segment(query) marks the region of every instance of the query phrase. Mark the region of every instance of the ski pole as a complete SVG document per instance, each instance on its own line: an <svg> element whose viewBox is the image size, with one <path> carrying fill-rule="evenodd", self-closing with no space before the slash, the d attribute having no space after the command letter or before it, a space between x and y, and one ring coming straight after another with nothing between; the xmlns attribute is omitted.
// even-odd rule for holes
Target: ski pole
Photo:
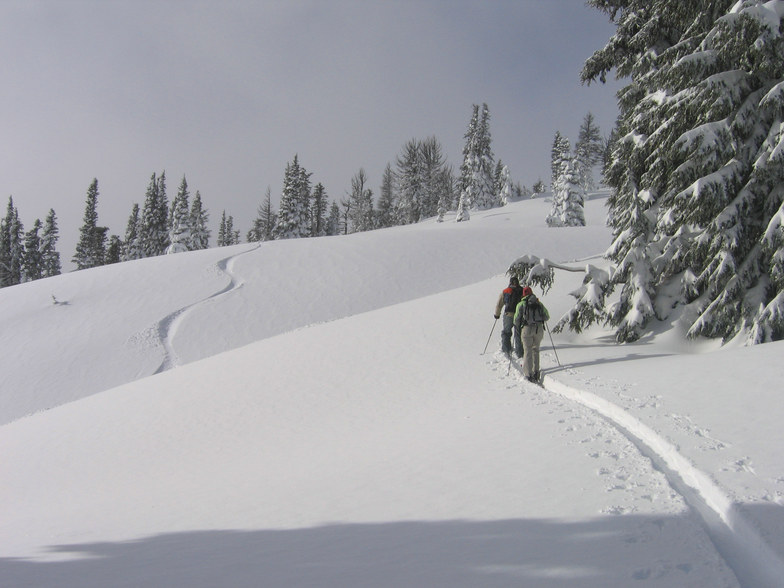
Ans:
<svg viewBox="0 0 784 588"><path fill-rule="evenodd" d="M546 328L551 341L552 347L554 353L559 367L562 367L562 364L561 364L557 354L556 347L555 347L551 332L550 331L549 326L546 322L545 324Z"/></svg>
<svg viewBox="0 0 784 588"><path fill-rule="evenodd" d="M486 351L488 346L498 319L496 318L491 329L491 331L486 344L483 353L482 351L482 355L484 355Z"/></svg>

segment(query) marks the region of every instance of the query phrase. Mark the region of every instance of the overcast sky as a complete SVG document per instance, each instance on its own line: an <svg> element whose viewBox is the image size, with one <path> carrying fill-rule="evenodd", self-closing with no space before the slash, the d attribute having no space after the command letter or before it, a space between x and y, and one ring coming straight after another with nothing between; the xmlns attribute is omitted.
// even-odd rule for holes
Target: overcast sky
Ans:
<svg viewBox="0 0 784 588"><path fill-rule="evenodd" d="M556 129L574 141L586 112L593 112L604 136L608 134L615 119L617 82L581 86L579 75L583 62L606 43L614 30L604 14L573 0L0 0L0 195L2 216L11 195L27 230L54 207L61 227L60 250L64 263L72 257L84 211L86 190L94 177L99 182L98 222L122 237L134 201L141 205L151 175L165 170L170 199L185 174L192 194L199 189L215 230L224 208L245 236L268 187L276 201L281 191L285 166L297 154L315 183L323 183L331 200L344 197L357 170L364 168L376 195L386 163L393 163L407 140L434 136L441 142L449 163L457 170L473 104L489 104L494 154L508 165L512 179L530 187L537 179L549 180L550 150Z"/></svg>

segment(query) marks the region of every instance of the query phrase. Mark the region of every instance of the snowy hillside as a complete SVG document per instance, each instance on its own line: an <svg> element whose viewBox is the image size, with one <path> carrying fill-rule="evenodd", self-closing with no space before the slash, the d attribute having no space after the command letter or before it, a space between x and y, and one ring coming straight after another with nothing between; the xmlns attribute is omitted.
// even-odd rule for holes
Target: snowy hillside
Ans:
<svg viewBox="0 0 784 588"><path fill-rule="evenodd" d="M784 575L784 475L781 389L783 344L717 350L714 342L686 344L672 330L650 335L633 345L617 346L607 331L555 335L557 358L546 338L544 389L525 382L498 352L499 325L484 356L496 298L507 282L504 271L517 256L530 252L563 263L597 258L609 243L602 198L587 202L586 228L548 229L544 223L550 202L536 199L473 215L469 223L434 222L342 237L274 242L156 258L85 271L0 290L0 547L0 583L3 587L250 586L581 586L777 586ZM543 298L554 318L565 312L581 276L565 273Z"/></svg>

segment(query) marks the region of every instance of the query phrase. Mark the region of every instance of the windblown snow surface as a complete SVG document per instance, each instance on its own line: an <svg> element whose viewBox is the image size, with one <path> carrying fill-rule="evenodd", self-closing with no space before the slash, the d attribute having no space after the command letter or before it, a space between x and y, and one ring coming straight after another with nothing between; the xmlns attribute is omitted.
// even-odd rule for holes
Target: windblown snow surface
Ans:
<svg viewBox="0 0 784 588"><path fill-rule="evenodd" d="M525 253L576 266L600 265L609 240L604 196L597 194L586 205L587 228L546 228L549 199L528 200L472 215L470 222L432 222L354 235L253 244L166 256L67 274L0 291L0 586L11 587L608 587L784 587L784 448L781 343L752 347L685 341L674 318L631 345L616 345L609 330L556 334L543 347L544 388L528 383L498 351L500 329L491 316L509 264ZM555 319L568 310L581 275L562 271L543 299Z"/></svg>

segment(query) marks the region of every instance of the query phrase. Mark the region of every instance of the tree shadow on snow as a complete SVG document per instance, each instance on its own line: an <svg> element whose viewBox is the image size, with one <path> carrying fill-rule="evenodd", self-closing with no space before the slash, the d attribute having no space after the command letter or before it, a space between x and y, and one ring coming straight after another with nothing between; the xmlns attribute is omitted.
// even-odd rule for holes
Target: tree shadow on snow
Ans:
<svg viewBox="0 0 784 588"><path fill-rule="evenodd" d="M570 369L631 361L636 361L661 357L672 356L668 353L649 354L630 353L624 356L611 357L591 359L590 361L568 363L564 363L559 366L545 368L541 369L544 374L552 374ZM544 353L548 351L544 346L541 351ZM548 349L552 353L552 348Z"/></svg>
<svg viewBox="0 0 784 588"><path fill-rule="evenodd" d="M58 561L0 558L0 583L5 588L187 587L231 587L235 588L354 587L449 587L608 588L635 585L637 580L646 580L646 586L725 585L720 574L729 574L709 556L714 552L694 547L695 523L692 516L605 516L586 521L537 520L414 522L367 524L337 524L305 529L254 531L204 531L167 534L125 542L110 542L52 547Z"/></svg>

